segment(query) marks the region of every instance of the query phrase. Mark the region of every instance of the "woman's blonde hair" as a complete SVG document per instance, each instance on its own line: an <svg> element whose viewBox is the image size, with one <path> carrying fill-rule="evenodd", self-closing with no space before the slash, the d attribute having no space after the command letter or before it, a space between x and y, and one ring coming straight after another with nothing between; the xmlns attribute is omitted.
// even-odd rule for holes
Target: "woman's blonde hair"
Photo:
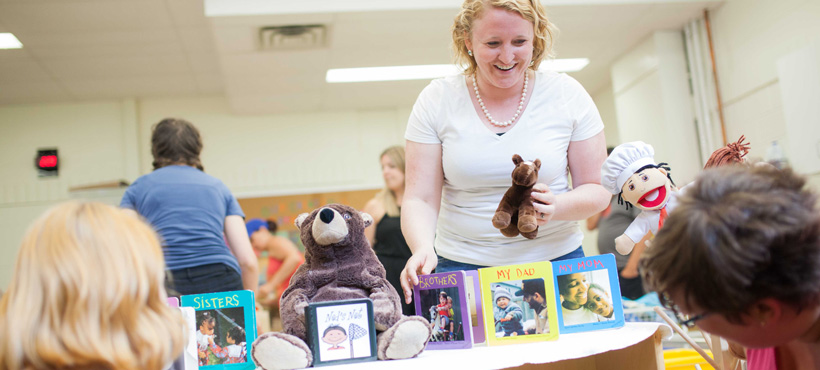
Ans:
<svg viewBox="0 0 820 370"><path fill-rule="evenodd" d="M460 11L455 17L452 29L453 47L455 54L454 63L458 65L468 65L464 73L470 75L476 73L477 65L474 59L468 53L466 42L472 35L472 28L475 20L481 17L486 7L494 7L518 13L521 17L533 23L534 34L532 64L528 67L533 70L537 70L544 59L552 56L552 46L557 28L548 20L545 9L540 0L465 0Z"/></svg>
<svg viewBox="0 0 820 370"><path fill-rule="evenodd" d="M382 203L388 216L393 217L399 217L400 212L395 194L393 191L385 186L376 196ZM379 157L380 161L385 155L400 169L403 174L405 173L405 151L403 146L391 146L383 151Z"/></svg>
<svg viewBox="0 0 820 370"><path fill-rule="evenodd" d="M164 285L164 260L157 236L147 224L122 210L99 203L70 202L53 207L30 226L20 247L11 284L0 302L0 370L35 369L119 369L160 370L172 362L182 351L185 343L184 321L180 312L168 306Z"/></svg>

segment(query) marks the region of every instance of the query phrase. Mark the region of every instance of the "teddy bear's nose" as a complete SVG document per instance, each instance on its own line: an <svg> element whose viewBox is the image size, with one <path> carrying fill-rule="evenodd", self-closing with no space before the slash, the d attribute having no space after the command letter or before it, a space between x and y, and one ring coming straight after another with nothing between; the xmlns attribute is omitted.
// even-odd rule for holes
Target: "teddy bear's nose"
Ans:
<svg viewBox="0 0 820 370"><path fill-rule="evenodd" d="M328 224L332 221L334 217L334 213L331 209L327 208L324 208L320 213L320 218L323 222Z"/></svg>

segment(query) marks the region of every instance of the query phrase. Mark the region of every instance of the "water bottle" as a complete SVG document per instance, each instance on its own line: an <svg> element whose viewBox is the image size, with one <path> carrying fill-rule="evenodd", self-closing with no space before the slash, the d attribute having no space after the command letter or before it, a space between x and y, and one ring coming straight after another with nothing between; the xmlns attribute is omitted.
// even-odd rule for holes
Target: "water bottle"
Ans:
<svg viewBox="0 0 820 370"><path fill-rule="evenodd" d="M779 144L777 140L773 140L771 144L767 151L766 160L771 164L777 168L782 169L788 166L788 161L784 153L782 148Z"/></svg>

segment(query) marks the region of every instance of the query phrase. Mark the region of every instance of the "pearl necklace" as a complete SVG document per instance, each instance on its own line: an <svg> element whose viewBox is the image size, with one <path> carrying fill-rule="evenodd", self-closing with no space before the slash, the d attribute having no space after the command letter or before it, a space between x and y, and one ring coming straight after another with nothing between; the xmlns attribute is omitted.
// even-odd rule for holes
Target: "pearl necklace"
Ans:
<svg viewBox="0 0 820 370"><path fill-rule="evenodd" d="M485 116L491 124L497 127L506 127L510 125L518 118L521 113L523 109L527 93L528 79L528 73L525 73L525 78L523 86L523 90L521 96L517 111L511 119L506 121L499 122L492 118L481 97L477 86L475 73L472 76L472 82L476 98Z"/></svg>

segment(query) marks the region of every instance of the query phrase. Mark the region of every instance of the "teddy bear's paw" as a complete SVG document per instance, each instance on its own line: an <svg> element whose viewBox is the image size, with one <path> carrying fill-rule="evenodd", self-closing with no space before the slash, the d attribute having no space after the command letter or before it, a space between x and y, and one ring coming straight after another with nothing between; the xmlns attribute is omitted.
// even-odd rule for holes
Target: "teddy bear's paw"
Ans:
<svg viewBox="0 0 820 370"><path fill-rule="evenodd" d="M526 238L529 239L535 239L537 236L538 231L536 227L536 230L531 232L522 232L521 235Z"/></svg>
<svg viewBox="0 0 820 370"><path fill-rule="evenodd" d="M299 338L288 334L276 332L271 332L260 335L255 341L252 346L251 354L254 361L260 369L266 370L293 369L299 369L311 366L312 362L312 353L308 346Z"/></svg>
<svg viewBox="0 0 820 370"><path fill-rule="evenodd" d="M538 227L536 218L533 216L524 216L519 218L518 223L518 228L522 234L531 232L536 230Z"/></svg>
<svg viewBox="0 0 820 370"><path fill-rule="evenodd" d="M519 235L519 229L518 231L517 225L514 224L500 230L503 235L507 237L514 237L518 235Z"/></svg>
<svg viewBox="0 0 820 370"><path fill-rule="evenodd" d="M504 229L510 225L511 217L509 213L499 211L494 214L492 221L494 227L498 229Z"/></svg>
<svg viewBox="0 0 820 370"><path fill-rule="evenodd" d="M427 320L419 316L405 316L394 325L386 331L378 335L378 359L383 360L403 359L415 357L423 351L432 334L432 329Z"/></svg>

